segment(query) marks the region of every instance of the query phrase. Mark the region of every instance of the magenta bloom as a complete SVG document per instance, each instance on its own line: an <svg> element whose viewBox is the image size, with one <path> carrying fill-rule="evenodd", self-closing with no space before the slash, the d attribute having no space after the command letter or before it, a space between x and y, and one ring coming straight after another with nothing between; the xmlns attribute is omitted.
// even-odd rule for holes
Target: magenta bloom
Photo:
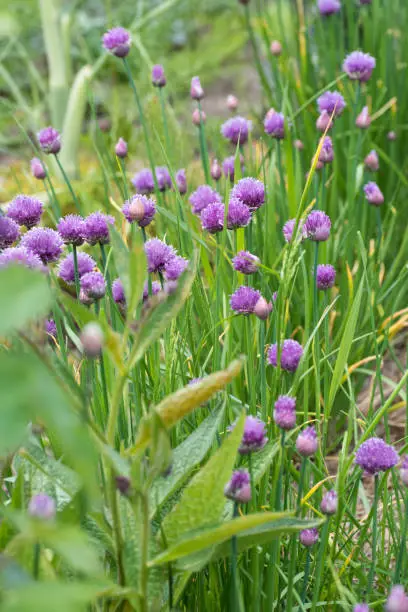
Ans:
<svg viewBox="0 0 408 612"><path fill-rule="evenodd" d="M296 221L296 219L291 219L285 223L282 229L284 238L287 243L291 242ZM305 226L300 220L299 222L298 228L300 228L300 233L302 241L303 240L307 239L307 231Z"/></svg>
<svg viewBox="0 0 408 612"><path fill-rule="evenodd" d="M253 211L261 207L265 201L265 191L264 184L260 181L251 177L240 179L231 191L231 196L240 200L252 211Z"/></svg>
<svg viewBox="0 0 408 612"><path fill-rule="evenodd" d="M172 281L177 280L186 269L188 265L189 261L186 259L178 255L176 255L167 262L164 267L164 273L166 280Z"/></svg>
<svg viewBox="0 0 408 612"><path fill-rule="evenodd" d="M171 177L167 168L165 167L155 167L155 173L159 191L163 192L167 189L171 189L172 185Z"/></svg>
<svg viewBox="0 0 408 612"><path fill-rule="evenodd" d="M120 137L115 147L115 153L118 157L122 159L126 158L126 157L128 153L128 147L127 143L124 139Z"/></svg>
<svg viewBox="0 0 408 612"><path fill-rule="evenodd" d="M224 494L227 498L239 503L248 503L251 499L251 493L250 476L247 470L240 469L234 471L230 480L226 485L224 489Z"/></svg>
<svg viewBox="0 0 408 612"><path fill-rule="evenodd" d="M70 214L60 219L57 226L57 229L63 240L65 244L71 244L76 246L80 246L84 241L84 227L85 229L84 219L80 215Z"/></svg>
<svg viewBox="0 0 408 612"><path fill-rule="evenodd" d="M30 163L31 171L33 177L39 180L44 180L46 176L46 170L43 164L39 158L34 157L31 161Z"/></svg>
<svg viewBox="0 0 408 612"><path fill-rule="evenodd" d="M221 134L228 140L233 144L239 144L241 145L246 143L248 139L248 135L252 128L252 122L238 115L227 120L221 127Z"/></svg>
<svg viewBox="0 0 408 612"><path fill-rule="evenodd" d="M157 238L152 238L145 243L144 248L146 254L148 266L148 270L150 273L155 272L163 272L166 266L176 255L174 248Z"/></svg>
<svg viewBox="0 0 408 612"><path fill-rule="evenodd" d="M299 454L306 457L311 456L317 452L318 445L317 435L314 426L310 426L303 429L299 434L296 441L296 447Z"/></svg>
<svg viewBox="0 0 408 612"><path fill-rule="evenodd" d="M50 520L54 518L56 514L56 505L54 500L45 493L41 493L32 497L29 503L28 508L28 512L30 516L37 519L46 520Z"/></svg>
<svg viewBox="0 0 408 612"><path fill-rule="evenodd" d="M89 298L96 300L101 299L105 295L106 291L106 285L105 280L102 274L98 271L92 271L88 272L81 276L80 281L80 287L84 294Z"/></svg>
<svg viewBox="0 0 408 612"><path fill-rule="evenodd" d="M151 75L152 81L153 86L158 87L164 87L166 84L166 78L163 66L159 64L157 64L153 66Z"/></svg>
<svg viewBox="0 0 408 612"><path fill-rule="evenodd" d="M380 438L372 437L361 444L357 450L355 459L355 463L360 466L363 470L369 474L374 475L392 468L398 463L399 459L398 454L392 446L387 444Z"/></svg>
<svg viewBox="0 0 408 612"><path fill-rule="evenodd" d="M11 202L7 210L7 216L21 226L25 226L28 230L38 224L41 218L43 211L43 205L41 201L34 197L23 195L18 195Z"/></svg>
<svg viewBox="0 0 408 612"><path fill-rule="evenodd" d="M289 430L293 429L296 425L296 399L293 397L285 395L281 395L275 403L273 416L274 420L278 427L285 430Z"/></svg>
<svg viewBox="0 0 408 612"><path fill-rule="evenodd" d="M94 212L87 216L84 221L84 238L89 244L94 245L98 243L103 244L108 244L110 240L109 233L109 225L114 225L115 220L113 216L98 212Z"/></svg>
<svg viewBox="0 0 408 612"><path fill-rule="evenodd" d="M189 200L192 205L192 211L194 214L198 214L202 212L209 204L216 203L221 203L222 201L220 194L215 190L208 185L201 185L190 196Z"/></svg>
<svg viewBox="0 0 408 612"><path fill-rule="evenodd" d="M222 173L222 169L217 159L214 159L211 165L210 172L212 178L217 181L221 178Z"/></svg>
<svg viewBox="0 0 408 612"><path fill-rule="evenodd" d="M249 208L240 200L232 197L230 200L228 207L227 219L227 223L228 229L235 229L246 226L250 223L251 219L251 213Z"/></svg>
<svg viewBox="0 0 408 612"><path fill-rule="evenodd" d="M201 215L201 221L203 230L205 230L211 233L215 233L219 232L223 230L224 224L225 209L224 204L216 202L208 205L202 210Z"/></svg>
<svg viewBox="0 0 408 612"><path fill-rule="evenodd" d="M152 172L148 169L143 169L134 176L131 180L132 183L138 193L148 195L154 192L155 187Z"/></svg>
<svg viewBox="0 0 408 612"><path fill-rule="evenodd" d="M363 603L359 603L355 605L353 609L353 612L369 612L370 610L368 604Z"/></svg>
<svg viewBox="0 0 408 612"><path fill-rule="evenodd" d="M161 290L161 285L159 281L153 281L152 283L152 287L151 294L154 295L158 294ZM144 284L143 293L143 299L144 301L148 299L149 295L149 289L148 282L147 280Z"/></svg>
<svg viewBox="0 0 408 612"><path fill-rule="evenodd" d="M394 585L391 590L385 606L385 612L408 612L408 597L406 594L402 585Z"/></svg>
<svg viewBox="0 0 408 612"><path fill-rule="evenodd" d="M129 200L125 201L122 211L125 217L130 224L136 221L139 227L145 227L151 223L155 215L156 211L155 202L151 199L144 195L136 194Z"/></svg>
<svg viewBox="0 0 408 612"><path fill-rule="evenodd" d="M306 547L310 547L314 545L318 541L319 537L319 533L317 528L309 528L311 529L306 529L301 531L299 535L299 538L302 545Z"/></svg>
<svg viewBox="0 0 408 612"><path fill-rule="evenodd" d="M347 74L350 79L365 82L369 80L376 65L376 60L370 55L361 51L354 51L345 58L343 65L343 71Z"/></svg>
<svg viewBox="0 0 408 612"><path fill-rule="evenodd" d="M234 181L235 173L235 159L234 155L229 157L225 158L222 164L223 172L225 177L230 179L231 183L232 182ZM240 155L240 159L241 171L243 172L244 170L243 157L244 156Z"/></svg>
<svg viewBox="0 0 408 612"><path fill-rule="evenodd" d="M248 415L245 420L243 437L238 451L242 456L250 453L259 451L264 447L268 440L266 433L266 425L261 419Z"/></svg>
<svg viewBox="0 0 408 612"><path fill-rule="evenodd" d="M204 96L204 92L201 85L200 80L198 76L194 76L191 80L191 84L190 93L192 99L200 101Z"/></svg>
<svg viewBox="0 0 408 612"><path fill-rule="evenodd" d="M381 206L384 202L384 197L380 189L376 183L372 181L368 183L364 186L364 191L367 201L372 205L377 206Z"/></svg>
<svg viewBox="0 0 408 612"><path fill-rule="evenodd" d="M9 247L19 238L20 232L18 224L11 218L6 217L2 215L0 217L0 250Z"/></svg>
<svg viewBox="0 0 408 612"><path fill-rule="evenodd" d="M233 268L237 271L243 274L249 275L254 273L258 270L258 266L260 262L259 258L247 251L240 251L232 260Z"/></svg>
<svg viewBox="0 0 408 612"><path fill-rule="evenodd" d="M37 227L39 228L33 228L26 233L23 237L20 244L38 256L44 264L51 263L57 261L62 253L63 249L63 242L58 232L49 228Z"/></svg>
<svg viewBox="0 0 408 612"><path fill-rule="evenodd" d="M327 515L332 515L337 512L338 504L338 498L337 494L335 490L330 490L324 494L322 500L320 508L323 513Z"/></svg>
<svg viewBox="0 0 408 612"><path fill-rule="evenodd" d="M126 301L124 290L122 282L119 277L113 281L112 286L112 296L114 301L118 304L125 305Z"/></svg>
<svg viewBox="0 0 408 612"><path fill-rule="evenodd" d="M247 315L253 313L256 305L258 301L261 296L260 292L256 290L251 287L245 286L241 286L230 296L230 306L236 313L241 314Z"/></svg>
<svg viewBox="0 0 408 612"><path fill-rule="evenodd" d="M0 253L0 268L6 267L9 265L17 264L25 266L32 269L38 269L42 271L46 270L40 258L35 254L29 250L21 246L17 247L13 247L7 248Z"/></svg>
<svg viewBox="0 0 408 612"><path fill-rule="evenodd" d="M323 211L317 210L313 210L308 216L305 222L305 227L307 234L307 236L310 240L319 242L320 241L324 241L328 239L330 235L331 223L330 218Z"/></svg>
<svg viewBox="0 0 408 612"><path fill-rule="evenodd" d="M37 133L37 138L39 146L44 153L49 154L58 154L61 148L61 138L59 132L51 126L41 130L41 131Z"/></svg>
<svg viewBox="0 0 408 612"><path fill-rule="evenodd" d="M58 270L58 276L68 284L70 285L74 284L75 280L74 259L73 254L70 253L60 262ZM82 252L77 252L78 274L80 280L83 275L93 271L96 266L96 262L89 254Z"/></svg>
<svg viewBox="0 0 408 612"><path fill-rule="evenodd" d="M281 368L286 371L291 372L295 372L303 355L303 348L297 341L290 339L285 339L281 347ZM277 343L271 345L268 351L268 361L270 365L277 367Z"/></svg>
<svg viewBox="0 0 408 612"><path fill-rule="evenodd" d="M346 105L344 98L338 91L331 92L327 91L318 98L317 101L318 108L320 113L327 112L331 116L334 112L334 117L340 116L344 109Z"/></svg>
<svg viewBox="0 0 408 612"><path fill-rule="evenodd" d="M57 328L54 320L53 319L49 319L45 321L44 328L45 332L50 336L54 337L55 339L57 336Z"/></svg>
<svg viewBox="0 0 408 612"><path fill-rule="evenodd" d="M341 4L340 4L339 0L318 0L317 5L318 5L318 9L321 15L328 16L340 12L341 8Z"/></svg>
<svg viewBox="0 0 408 612"><path fill-rule="evenodd" d="M332 139L328 136L326 136L323 141L323 143L319 154L318 161L324 164L333 162L334 157L334 153Z"/></svg>
<svg viewBox="0 0 408 612"><path fill-rule="evenodd" d="M121 27L114 27L105 33L102 40L104 49L117 57L122 58L126 57L130 50L131 42L131 38L129 32L125 29Z"/></svg>
<svg viewBox="0 0 408 612"><path fill-rule="evenodd" d="M264 120L264 125L265 133L269 135L278 140L283 139L285 135L284 120L284 115L275 111L274 109L270 109L267 113Z"/></svg>
<svg viewBox="0 0 408 612"><path fill-rule="evenodd" d="M373 149L366 157L364 161L365 167L369 170L373 172L377 172L379 169L379 158L377 152Z"/></svg>
<svg viewBox="0 0 408 612"><path fill-rule="evenodd" d="M317 271L316 278L317 288L320 290L326 290L333 287L335 281L336 275L336 271L334 267L328 264L322 264L317 266Z"/></svg>
<svg viewBox="0 0 408 612"><path fill-rule="evenodd" d="M185 169L180 169L176 172L175 177L176 187L180 194L182 195L186 193L187 191L187 183L186 178Z"/></svg>
<svg viewBox="0 0 408 612"><path fill-rule="evenodd" d="M408 486L408 455L405 455L401 464L400 470L400 474L401 480L405 486Z"/></svg>

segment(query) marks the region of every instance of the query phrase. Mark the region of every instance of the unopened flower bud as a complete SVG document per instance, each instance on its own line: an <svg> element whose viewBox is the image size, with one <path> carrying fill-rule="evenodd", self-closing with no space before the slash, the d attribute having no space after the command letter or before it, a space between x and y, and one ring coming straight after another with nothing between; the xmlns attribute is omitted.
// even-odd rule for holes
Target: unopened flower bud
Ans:
<svg viewBox="0 0 408 612"><path fill-rule="evenodd" d="M115 477L116 486L118 490L122 495L127 496L129 492L131 484L130 479L124 476L120 475Z"/></svg>
<svg viewBox="0 0 408 612"><path fill-rule="evenodd" d="M296 149L298 150L302 150L304 149L304 145L302 141L298 139L296 139L293 144Z"/></svg>
<svg viewBox="0 0 408 612"><path fill-rule="evenodd" d="M323 110L316 122L316 127L319 131L324 132L328 129L330 130L333 126L333 122L328 112L324 110Z"/></svg>
<svg viewBox="0 0 408 612"><path fill-rule="evenodd" d="M396 132L394 131L390 131L389 133L388 131L387 137L389 141L395 141L397 137Z"/></svg>
<svg viewBox="0 0 408 612"><path fill-rule="evenodd" d="M104 341L104 335L100 325L94 322L90 322L84 326L80 335L80 339L82 346L84 354L89 358L94 358L100 356L102 349Z"/></svg>
<svg viewBox="0 0 408 612"><path fill-rule="evenodd" d="M201 123L205 123L206 121L206 116L205 112L197 108L193 110L192 117L192 122L195 126L199 127Z"/></svg>
<svg viewBox="0 0 408 612"><path fill-rule="evenodd" d="M331 490L324 494L320 507L322 512L327 515L332 515L337 512L338 502L338 498L337 494L335 490Z"/></svg>
<svg viewBox="0 0 408 612"><path fill-rule="evenodd" d="M379 169L379 158L377 152L373 149L366 157L364 161L365 167L369 170L373 172L377 172Z"/></svg>
<svg viewBox="0 0 408 612"><path fill-rule="evenodd" d="M37 158L33 158L30 163L31 169L32 174L35 179L41 180L45 179L46 175L46 171L44 166L40 159Z"/></svg>
<svg viewBox="0 0 408 612"><path fill-rule="evenodd" d="M233 95L228 95L227 100L227 107L229 110L233 112L233 111L237 110L239 102L237 97Z"/></svg>
<svg viewBox="0 0 408 612"><path fill-rule="evenodd" d="M282 46L280 42L276 40L273 40L271 43L270 48L271 54L276 57L280 56L282 52Z"/></svg>
<svg viewBox="0 0 408 612"><path fill-rule="evenodd" d="M222 169L217 159L214 159L211 165L210 173L212 178L217 181L221 178L222 173Z"/></svg>
<svg viewBox="0 0 408 612"><path fill-rule="evenodd" d="M128 217L133 221L140 221L144 218L145 212L145 207L142 198L135 195L131 200L128 207Z"/></svg>
<svg viewBox="0 0 408 612"><path fill-rule="evenodd" d="M268 303L266 299L261 296L256 303L253 312L260 320L266 320L271 312L273 307L272 303Z"/></svg>
<svg viewBox="0 0 408 612"><path fill-rule="evenodd" d="M55 502L51 497L44 493L40 493L32 497L29 503L28 512L31 517L44 520L50 520L54 518L56 513L56 506Z"/></svg>
<svg viewBox="0 0 408 612"><path fill-rule="evenodd" d="M120 158L124 158L127 156L128 152L128 146L126 142L123 138L119 138L119 139L115 147L115 151L116 155Z"/></svg>
<svg viewBox="0 0 408 612"><path fill-rule="evenodd" d="M369 127L371 123L371 120L367 106L365 106L357 117L355 123L356 127L360 128L365 129Z"/></svg>
<svg viewBox="0 0 408 612"><path fill-rule="evenodd" d="M197 100L201 100L204 96L204 92L200 82L200 80L198 76L196 76L192 78L191 83L190 94L192 99Z"/></svg>

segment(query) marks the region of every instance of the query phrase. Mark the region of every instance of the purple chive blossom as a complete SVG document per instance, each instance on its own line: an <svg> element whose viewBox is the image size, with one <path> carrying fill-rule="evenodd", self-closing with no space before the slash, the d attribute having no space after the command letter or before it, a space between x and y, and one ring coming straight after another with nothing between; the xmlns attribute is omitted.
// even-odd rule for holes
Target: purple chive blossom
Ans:
<svg viewBox="0 0 408 612"><path fill-rule="evenodd" d="M174 248L157 238L152 238L145 243L144 247L147 259L148 269L149 273L156 272L160 272L164 271L165 267L176 255Z"/></svg>
<svg viewBox="0 0 408 612"><path fill-rule="evenodd" d="M57 337L57 328L54 320L53 319L49 319L45 321L44 329L47 334L55 338Z"/></svg>
<svg viewBox="0 0 408 612"><path fill-rule="evenodd" d="M245 420L243 436L238 452L242 455L244 455L259 451L264 447L268 440L266 433L266 425L262 420L256 417L248 415ZM235 426L234 424L231 429Z"/></svg>
<svg viewBox="0 0 408 612"><path fill-rule="evenodd" d="M253 313L256 305L261 296L260 292L256 290L251 287L245 286L241 286L230 296L230 305L232 310L239 314L247 315Z"/></svg>
<svg viewBox="0 0 408 612"><path fill-rule="evenodd" d="M148 195L154 192L155 187L152 172L148 169L143 169L134 176L131 180L132 183L138 193Z"/></svg>
<svg viewBox="0 0 408 612"><path fill-rule="evenodd" d="M295 372L303 354L303 348L297 341L290 339L286 339L281 346L281 368L286 371L291 372ZM277 343L270 346L268 353L268 361L270 365L277 367Z"/></svg>
<svg viewBox="0 0 408 612"><path fill-rule="evenodd" d="M365 167L369 170L373 172L377 172L379 169L379 158L377 152L373 149L366 157L364 161Z"/></svg>
<svg viewBox="0 0 408 612"><path fill-rule="evenodd" d="M336 271L334 267L328 264L322 264L317 266L317 271L316 278L317 288L320 290L326 290L333 287L335 281L336 275Z"/></svg>
<svg viewBox="0 0 408 612"><path fill-rule="evenodd" d="M357 80L360 82L365 82L369 80L376 65L376 60L370 55L361 51L354 51L345 58L343 65L343 70L351 80Z"/></svg>
<svg viewBox="0 0 408 612"><path fill-rule="evenodd" d="M19 225L11 218L6 217L2 215L0 218L0 250L10 247L18 238L20 234Z"/></svg>
<svg viewBox="0 0 408 612"><path fill-rule="evenodd" d="M37 138L39 146L44 153L49 154L58 154L61 148L61 138L59 132L51 126L41 130L41 131L37 133Z"/></svg>
<svg viewBox="0 0 408 612"><path fill-rule="evenodd" d="M330 236L331 222L329 217L323 211L317 210L313 210L308 216L305 222L305 227L307 236L310 240L318 242L327 240Z"/></svg>
<svg viewBox="0 0 408 612"><path fill-rule="evenodd" d="M210 172L212 178L217 181L221 178L222 174L222 169L217 159L214 159L212 162Z"/></svg>
<svg viewBox="0 0 408 612"><path fill-rule="evenodd" d="M66 216L61 218L58 223L57 228L58 231L65 244L71 244L76 246L80 246L84 241L84 226L85 228L84 219L80 215L70 214Z"/></svg>
<svg viewBox="0 0 408 612"><path fill-rule="evenodd" d="M278 399L275 403L273 417L275 422L277 426L284 430L288 430L293 429L296 425L296 399L293 397L282 395Z"/></svg>
<svg viewBox="0 0 408 612"><path fill-rule="evenodd" d="M186 269L188 265L189 261L181 256L176 255L167 262L164 267L164 275L167 280L172 281L177 280Z"/></svg>
<svg viewBox="0 0 408 612"><path fill-rule="evenodd" d="M239 144L241 145L246 143L248 139L248 135L252 128L252 122L238 115L227 120L221 127L221 134L228 140L233 144Z"/></svg>
<svg viewBox="0 0 408 612"><path fill-rule="evenodd" d="M233 268L240 273L248 275L253 274L257 272L260 261L258 257L254 255L247 251L240 251L232 260Z"/></svg>
<svg viewBox="0 0 408 612"><path fill-rule="evenodd" d="M265 203L265 191L264 184L260 181L251 177L240 179L231 191L231 197L237 198L243 202L251 211L258 209Z"/></svg>
<svg viewBox="0 0 408 612"><path fill-rule="evenodd" d="M104 49L119 58L125 58L128 54L130 50L131 43L131 39L130 35L128 31L122 27L114 27L106 32L103 36L102 41Z"/></svg>
<svg viewBox="0 0 408 612"><path fill-rule="evenodd" d="M270 109L267 113L264 120L264 127L265 133L279 140L284 138L285 134L284 119L284 115L275 111L274 109Z"/></svg>
<svg viewBox="0 0 408 612"><path fill-rule="evenodd" d="M323 143L319 154L318 161L324 164L333 162L334 155L332 139L328 136L326 136L323 141Z"/></svg>
<svg viewBox="0 0 408 612"><path fill-rule="evenodd" d="M166 84L166 78L163 66L159 64L155 64L152 69L151 76L153 86L158 87L164 87Z"/></svg>
<svg viewBox="0 0 408 612"><path fill-rule="evenodd" d="M408 597L406 594L402 585L394 585L391 590L385 606L385 612L408 612Z"/></svg>
<svg viewBox="0 0 408 612"><path fill-rule="evenodd" d="M6 215L21 226L25 226L28 230L38 224L41 218L43 211L43 205L41 201L34 197L23 195L17 195L12 201L8 207Z"/></svg>
<svg viewBox="0 0 408 612"><path fill-rule="evenodd" d="M399 459L398 454L392 446L387 444L380 438L372 437L365 441L361 445L357 450L355 459L355 463L360 466L363 470L369 474L374 475L380 472L390 469L398 463Z"/></svg>
<svg viewBox="0 0 408 612"><path fill-rule="evenodd" d="M318 108L320 113L325 111L331 116L334 112L334 117L340 116L344 109L346 105L345 101L342 95L337 91L331 92L327 91L318 98L317 101Z"/></svg>
<svg viewBox="0 0 408 612"><path fill-rule="evenodd" d="M44 180L46 176L46 170L43 164L39 158L34 157L31 161L30 163L31 171L33 177L39 180Z"/></svg>
<svg viewBox="0 0 408 612"><path fill-rule="evenodd" d="M126 157L128 153L128 147L127 143L124 139L120 137L115 147L115 152L116 156L122 159L126 158Z"/></svg>
<svg viewBox="0 0 408 612"><path fill-rule="evenodd" d="M372 205L377 206L381 206L384 202L384 197L378 185L374 182L369 182L363 187L364 191L367 201Z"/></svg>
<svg viewBox="0 0 408 612"><path fill-rule="evenodd" d="M113 281L112 286L112 295L114 302L118 304L125 305L126 301L124 290L122 282L122 281L118 278Z"/></svg>
<svg viewBox="0 0 408 612"><path fill-rule="evenodd" d="M230 229L234 229L247 226L251 220L251 212L247 206L240 200L232 197L230 200L228 207L227 220L227 227Z"/></svg>
<svg viewBox="0 0 408 612"><path fill-rule="evenodd" d="M209 185L201 185L190 195L189 201L192 206L192 211L194 214L198 214L202 212L209 204L216 203L221 203L222 201L220 194L216 190L212 189Z"/></svg>
<svg viewBox="0 0 408 612"><path fill-rule="evenodd" d="M211 233L216 233L222 231L224 226L224 221L225 209L224 204L218 202L209 204L201 213L201 217L202 229Z"/></svg>
<svg viewBox="0 0 408 612"><path fill-rule="evenodd" d="M285 223L282 230L284 238L287 243L291 242L296 221L296 219L291 219ZM307 231L305 226L300 220L297 228L300 229L301 240L305 240L307 237Z"/></svg>
<svg viewBox="0 0 408 612"><path fill-rule="evenodd" d="M171 177L167 168L165 167L156 167L155 170L156 179L158 184L159 191L163 192L167 189L171 189L172 185Z"/></svg>
<svg viewBox="0 0 408 612"><path fill-rule="evenodd" d="M303 429L299 434L296 441L296 448L300 455L306 457L311 456L315 454L318 448L318 443L317 434L313 426L310 426Z"/></svg>
<svg viewBox="0 0 408 612"><path fill-rule="evenodd" d="M370 126L371 122L371 118L369 114L368 106L364 106L362 110L356 118L355 124L357 128L366 129Z"/></svg>
<svg viewBox="0 0 408 612"><path fill-rule="evenodd" d="M340 12L341 8L341 4L340 4L339 0L318 0L317 4L319 12L323 16L328 16Z"/></svg>
<svg viewBox="0 0 408 612"><path fill-rule="evenodd" d="M28 507L28 512L30 516L37 519L46 520L50 520L54 518L56 514L56 505L54 500L46 494L40 493L31 498Z"/></svg>
<svg viewBox="0 0 408 612"><path fill-rule="evenodd" d="M153 281L152 284L151 295L155 295L159 293L161 290L161 285L159 281ZM143 293L143 299L144 301L148 299L149 295L149 285L147 280L144 284Z"/></svg>
<svg viewBox="0 0 408 612"><path fill-rule="evenodd" d="M319 538L319 533L317 528L309 528L311 529L306 529L301 531L299 535L299 538L302 545L306 547L310 547L317 543Z"/></svg>
<svg viewBox="0 0 408 612"><path fill-rule="evenodd" d="M337 512L338 502L338 496L336 490L330 490L324 494L321 503L320 508L323 513L327 515L332 515Z"/></svg>
<svg viewBox="0 0 408 612"><path fill-rule="evenodd" d="M330 115L326 111L322 111L322 112L319 116L316 122L316 127L320 132L324 132L327 130L331 129L333 126L333 122Z"/></svg>
<svg viewBox="0 0 408 612"><path fill-rule="evenodd" d="M242 469L234 471L230 480L226 485L224 489L224 494L227 498L239 503L248 503L251 499L251 491L250 476L247 470Z"/></svg>
<svg viewBox="0 0 408 612"><path fill-rule="evenodd" d="M9 265L17 264L25 266L32 269L37 269L44 271L45 269L41 260L36 254L20 245L19 247L12 247L6 249L0 253L0 268L6 267Z"/></svg>
<svg viewBox="0 0 408 612"><path fill-rule="evenodd" d="M191 80L191 84L190 93L192 99L200 101L204 96L204 92L200 82L200 80L198 76L194 76Z"/></svg>
<svg viewBox="0 0 408 612"><path fill-rule="evenodd" d="M106 291L106 285L105 280L103 276L100 272L96 271L85 273L85 274L81 276L80 281L80 287L86 296L87 297L96 300L101 299L105 295Z"/></svg>
<svg viewBox="0 0 408 612"><path fill-rule="evenodd" d="M401 464L400 470L400 474L401 480L405 486L408 486L408 455L405 455Z"/></svg>
<svg viewBox="0 0 408 612"><path fill-rule="evenodd" d="M49 228L37 227L39 228L33 228L26 233L23 237L20 244L38 256L44 264L51 263L57 261L62 253L63 249L63 242L58 232Z"/></svg>
<svg viewBox="0 0 408 612"><path fill-rule="evenodd" d="M108 244L110 239L109 234L109 225L113 225L115 221L114 217L100 212L95 212L87 216L84 221L84 238L90 245L94 245L98 243L103 244Z"/></svg>
<svg viewBox="0 0 408 612"><path fill-rule="evenodd" d="M75 279L74 258L72 253L70 253L60 262L58 270L58 276L66 283L70 285L74 285ZM77 252L78 274L80 280L84 275L93 271L96 266L96 262L89 254L82 252Z"/></svg>
<svg viewBox="0 0 408 612"><path fill-rule="evenodd" d="M180 194L183 195L187 192L187 183L186 178L185 169L180 169L176 172L175 177L176 187Z"/></svg>
<svg viewBox="0 0 408 612"><path fill-rule="evenodd" d="M370 612L370 608L369 608L368 604L363 603L359 603L355 605L353 609L353 612Z"/></svg>
<svg viewBox="0 0 408 612"><path fill-rule="evenodd" d="M151 223L155 215L156 211L155 202L151 199L144 195L136 194L129 200L125 201L122 211L125 217L129 223L137 222L140 227L145 227Z"/></svg>
<svg viewBox="0 0 408 612"><path fill-rule="evenodd" d="M235 177L235 158L234 156L230 156L226 158L223 160L222 165L223 172L225 177L230 179L231 182L233 182ZM241 170L243 173L244 169L244 163L243 157L244 156L240 155L240 160Z"/></svg>

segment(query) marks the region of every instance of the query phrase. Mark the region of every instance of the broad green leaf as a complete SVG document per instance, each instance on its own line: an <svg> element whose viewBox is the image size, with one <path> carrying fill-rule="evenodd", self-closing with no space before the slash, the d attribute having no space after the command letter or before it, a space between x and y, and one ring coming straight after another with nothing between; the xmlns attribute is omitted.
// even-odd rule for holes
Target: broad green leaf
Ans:
<svg viewBox="0 0 408 612"><path fill-rule="evenodd" d="M172 546L182 538L190 531L219 524L221 520L225 503L224 488L231 475L236 458L238 448L242 438L245 419L245 414L241 415L232 431L215 454L211 457L207 463L194 477L185 489L179 502L166 517L162 523L168 546Z"/></svg>
<svg viewBox="0 0 408 612"><path fill-rule="evenodd" d="M88 605L96 600L97 597L104 593L104 584L91 584L84 582L71 582L67 583L58 581L51 581L49 582L33 582L9 591L4 591L2 598L2 612L41 612L80 612L84 612L88 609Z"/></svg>
<svg viewBox="0 0 408 612"><path fill-rule="evenodd" d="M155 408L155 412L159 416L166 427L170 428L192 411L206 401L213 395L227 385L241 370L244 360L241 358L233 361L225 370L218 371L204 378L199 383L187 386L169 395L159 404ZM152 418L150 414L143 418L140 426L137 440L135 446L131 452L137 452L148 445L151 435L151 428Z"/></svg>
<svg viewBox="0 0 408 612"><path fill-rule="evenodd" d="M201 530L186 537L169 548L150 562L149 566L161 565L191 555L207 548L224 542L234 536L244 535L254 543L253 537L261 532L263 536L276 537L284 533L302 529L311 522L294 517L294 512L286 512L276 513L266 512L251 514L232 519L213 528ZM314 521L313 526L320 522Z"/></svg>
<svg viewBox="0 0 408 612"><path fill-rule="evenodd" d="M150 489L150 502L151 514L153 515L174 492L178 488L184 483L196 465L202 461L209 450L223 418L224 409L211 413L190 436L174 449L171 473L167 476L157 478L153 483Z"/></svg>
<svg viewBox="0 0 408 612"><path fill-rule="evenodd" d="M348 357L353 340L357 322L360 311L360 305L363 289L364 279L362 279L356 294L348 316L347 322L344 327L344 333L341 340L331 382L328 401L325 411L329 415L335 399L336 394L340 386L345 367L346 367Z"/></svg>
<svg viewBox="0 0 408 612"><path fill-rule="evenodd" d="M13 331L22 329L30 322L42 317L46 317L51 305L52 297L46 275L36 270L29 269L21 265L12 265L0 270L0 285L3 289L0 293L0 335L5 335Z"/></svg>

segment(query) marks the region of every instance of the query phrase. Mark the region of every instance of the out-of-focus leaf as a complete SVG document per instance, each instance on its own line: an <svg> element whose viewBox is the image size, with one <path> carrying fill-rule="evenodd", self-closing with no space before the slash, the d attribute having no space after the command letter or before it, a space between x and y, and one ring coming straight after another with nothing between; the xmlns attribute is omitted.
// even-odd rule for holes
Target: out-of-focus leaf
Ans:
<svg viewBox="0 0 408 612"><path fill-rule="evenodd" d="M174 449L173 454L172 468L170 474L165 477L160 477L155 480L150 489L150 502L151 514L153 515L156 511L188 477L195 466L202 461L209 450L220 425L224 412L223 408L210 414L190 436Z"/></svg>
<svg viewBox="0 0 408 612"><path fill-rule="evenodd" d="M35 270L29 269L21 265L12 265L0 270L0 285L2 289L0 292L0 335L4 335L16 330L21 330L31 321L35 320L41 317L45 317L50 308L52 300L51 292L45 274Z"/></svg>
<svg viewBox="0 0 408 612"><path fill-rule="evenodd" d="M87 608L88 604L92 603L104 590L104 584L92 584L84 582L73 583L75 582L66 583L57 581L52 581L48 582L33 582L23 587L4 592L2 603L2 612L41 612L80 612L85 612Z"/></svg>
<svg viewBox="0 0 408 612"><path fill-rule="evenodd" d="M204 402L230 382L241 370L244 360L245 359L241 358L232 362L225 370L221 370L204 378L196 384L187 386L166 397L155 409L157 413L166 427L170 428L176 423ZM137 452L146 447L149 442L151 435L151 416L147 415L141 422L137 440L131 452Z"/></svg>

